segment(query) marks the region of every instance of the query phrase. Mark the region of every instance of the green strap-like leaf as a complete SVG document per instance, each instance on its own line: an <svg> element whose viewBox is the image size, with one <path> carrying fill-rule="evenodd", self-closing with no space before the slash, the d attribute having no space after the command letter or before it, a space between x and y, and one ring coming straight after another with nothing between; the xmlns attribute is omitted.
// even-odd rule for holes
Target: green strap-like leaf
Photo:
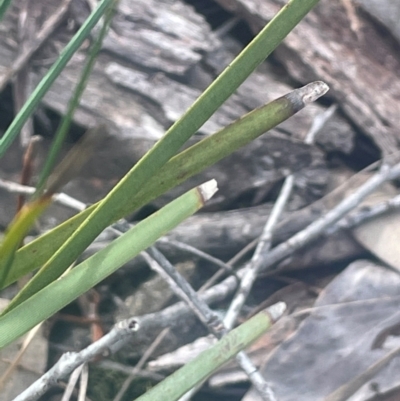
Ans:
<svg viewBox="0 0 400 401"><path fill-rule="evenodd" d="M53 280L60 276L100 233L115 220L115 215L131 204L136 196L151 178L156 175L165 164L197 130L252 72L272 51L303 17L318 0L292 0L275 17L194 103L179 121L174 124L159 142L129 171L81 224L44 265L41 272L46 272L32 280L19 294L13 305L26 299ZM285 114L285 119L294 112Z"/></svg>
<svg viewBox="0 0 400 401"><path fill-rule="evenodd" d="M0 317L0 348L8 344L68 304L101 281L139 253L150 246L161 236L165 234L204 205L204 192L197 187L181 196L138 224L104 248L77 266L59 280L53 282L30 298L27 302L23 303ZM213 195L213 191L209 192L206 199Z"/></svg>
<svg viewBox="0 0 400 401"><path fill-rule="evenodd" d="M146 186L132 199L114 210L112 214L112 220L116 221L197 173L205 169L254 139L291 116L303 106L298 94L300 90L296 90L287 95L253 111L238 121L221 130L217 133L204 139L173 158L168 162L158 175L149 180ZM13 282L25 274L43 265L49 258L67 239L97 205L96 204L85 210L39 238L27 245L17 252L7 285Z"/></svg>
<svg viewBox="0 0 400 401"><path fill-rule="evenodd" d="M165 379L143 395L135 400L138 401L145 401L164 400L173 401L177 400L192 388L203 381L224 364L232 358L239 352L248 346L270 328L273 322L267 312L261 312L235 329L222 338L218 343L202 353L192 361Z"/></svg>
<svg viewBox="0 0 400 401"><path fill-rule="evenodd" d="M14 257L17 250L25 236L36 220L43 212L51 202L51 198L43 198L31 203L24 205L14 218L0 243L0 253L1 257L0 262L0 287L4 286L12 266Z"/></svg>

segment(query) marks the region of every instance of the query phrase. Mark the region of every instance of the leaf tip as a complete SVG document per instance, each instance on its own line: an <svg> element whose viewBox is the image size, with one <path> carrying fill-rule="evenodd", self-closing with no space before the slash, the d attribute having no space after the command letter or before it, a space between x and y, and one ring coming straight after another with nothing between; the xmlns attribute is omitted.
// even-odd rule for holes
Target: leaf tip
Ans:
<svg viewBox="0 0 400 401"><path fill-rule="evenodd" d="M281 318L285 311L286 311L287 307L285 302L279 302L267 308L266 311L270 317L273 322L275 322Z"/></svg>
<svg viewBox="0 0 400 401"><path fill-rule="evenodd" d="M329 87L325 82L321 81L315 81L299 89L299 90L303 92L304 93L300 93L300 95L305 105L314 102L319 98L328 92L329 88Z"/></svg>
<svg viewBox="0 0 400 401"><path fill-rule="evenodd" d="M300 110L309 104L315 101L322 96L329 90L329 86L325 82L321 81L316 81L308 84L300 88L294 90L286 95L286 99L290 102L295 112Z"/></svg>
<svg viewBox="0 0 400 401"><path fill-rule="evenodd" d="M217 181L214 179L211 180L206 182L197 187L200 195L204 203L210 199L217 191L218 190Z"/></svg>

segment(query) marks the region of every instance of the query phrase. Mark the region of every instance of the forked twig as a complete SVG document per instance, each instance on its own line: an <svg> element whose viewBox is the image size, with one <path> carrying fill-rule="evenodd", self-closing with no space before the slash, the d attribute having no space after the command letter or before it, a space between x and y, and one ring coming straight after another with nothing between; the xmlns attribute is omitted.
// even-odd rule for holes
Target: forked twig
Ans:
<svg viewBox="0 0 400 401"><path fill-rule="evenodd" d="M252 287L263 264L266 255L269 251L272 245L272 237L274 229L278 222L283 212L291 194L295 181L295 176L292 174L287 176L282 187L279 195L268 218L258 242L256 249L250 262L246 265L244 274L239 284L238 290L229 307L224 320L225 326L230 329L234 327L235 322L250 293ZM336 106L332 106L315 118L311 127L305 138L305 143L311 145L314 141L317 133L332 116L336 109Z"/></svg>

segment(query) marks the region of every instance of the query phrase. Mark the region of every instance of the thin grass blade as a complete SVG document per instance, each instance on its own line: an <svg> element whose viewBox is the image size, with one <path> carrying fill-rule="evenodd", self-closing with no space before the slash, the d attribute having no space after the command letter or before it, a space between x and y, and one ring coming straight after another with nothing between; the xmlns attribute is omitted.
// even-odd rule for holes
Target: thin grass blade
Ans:
<svg viewBox="0 0 400 401"><path fill-rule="evenodd" d="M72 121L73 116L85 89L90 75L92 71L102 44L104 38L109 28L114 12L114 3L111 3L105 14L103 24L101 30L91 48L87 57L86 63L83 69L82 74L71 99L68 106L67 111L60 124L54 137L51 148L45 162L38 180L36 188L37 188L33 198L36 198L42 194L47 179L50 175L65 139Z"/></svg>
<svg viewBox="0 0 400 401"><path fill-rule="evenodd" d="M108 8L115 0L101 0L96 8L81 27L75 35L63 50L57 60L50 69L45 76L37 86L27 101L21 109L0 140L0 157L3 156L16 137L27 120L31 115L52 84L62 71L75 52L76 52L90 33L91 30L96 24Z"/></svg>

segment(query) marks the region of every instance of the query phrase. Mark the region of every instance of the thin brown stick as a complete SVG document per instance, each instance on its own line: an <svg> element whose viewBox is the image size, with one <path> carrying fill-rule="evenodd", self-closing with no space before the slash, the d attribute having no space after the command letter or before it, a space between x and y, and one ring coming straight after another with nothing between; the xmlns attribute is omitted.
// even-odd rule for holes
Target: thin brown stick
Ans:
<svg viewBox="0 0 400 401"><path fill-rule="evenodd" d="M20 184L25 186L30 184L34 169L34 164L37 154L39 141L42 139L38 136L34 136L30 138L29 143L25 151L23 158L23 164L21 173ZM18 213L21 209L25 202L25 197L23 194L19 194L17 201L17 208L16 212Z"/></svg>

